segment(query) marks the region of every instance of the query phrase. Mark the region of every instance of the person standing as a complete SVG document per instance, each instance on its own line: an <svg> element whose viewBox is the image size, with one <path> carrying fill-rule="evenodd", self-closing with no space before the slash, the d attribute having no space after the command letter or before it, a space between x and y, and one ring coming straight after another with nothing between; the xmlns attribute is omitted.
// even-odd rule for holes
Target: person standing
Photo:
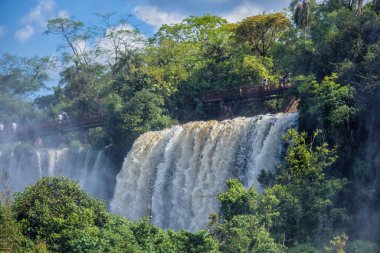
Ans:
<svg viewBox="0 0 380 253"><path fill-rule="evenodd" d="M60 124L62 123L63 119L63 115L60 113L58 116L58 120Z"/></svg>
<svg viewBox="0 0 380 253"><path fill-rule="evenodd" d="M2 123L0 123L0 130L1 132L4 131L4 124Z"/></svg>
<svg viewBox="0 0 380 253"><path fill-rule="evenodd" d="M268 90L269 88L268 78L266 77L265 76L263 83L264 81L264 90Z"/></svg>
<svg viewBox="0 0 380 253"><path fill-rule="evenodd" d="M284 88L284 79L285 81L283 74L280 78L280 88Z"/></svg>

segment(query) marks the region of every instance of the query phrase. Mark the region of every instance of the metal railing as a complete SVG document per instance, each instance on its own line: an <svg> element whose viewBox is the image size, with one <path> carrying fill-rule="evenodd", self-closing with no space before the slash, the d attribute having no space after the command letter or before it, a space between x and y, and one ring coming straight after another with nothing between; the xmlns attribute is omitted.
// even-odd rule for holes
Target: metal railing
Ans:
<svg viewBox="0 0 380 253"><path fill-rule="evenodd" d="M245 86L237 88L222 90L216 91L212 91L205 93L202 97L202 101L207 103L210 102L225 101L240 100L250 98L261 98L269 97L275 95L279 95L283 94L285 90L289 89L291 87L291 83L288 83L282 86L284 87L274 88L268 85L250 86Z"/></svg>
<svg viewBox="0 0 380 253"><path fill-rule="evenodd" d="M66 118L61 120L57 119L54 119L31 123L23 126L19 125L15 130L9 127L3 129L0 133L0 140L9 139L21 139L29 137L44 136L53 134L61 132L67 132L76 130L81 129L87 129L100 126L105 122L106 117L105 113L101 112L100 113L94 114L84 115L80 117L74 118Z"/></svg>

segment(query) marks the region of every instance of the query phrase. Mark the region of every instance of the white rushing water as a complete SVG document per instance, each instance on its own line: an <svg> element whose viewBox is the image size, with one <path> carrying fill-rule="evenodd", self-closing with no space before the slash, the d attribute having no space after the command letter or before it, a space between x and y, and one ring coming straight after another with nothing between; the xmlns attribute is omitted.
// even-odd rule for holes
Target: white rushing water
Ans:
<svg viewBox="0 0 380 253"><path fill-rule="evenodd" d="M82 188L94 196L107 201L111 200L114 187L115 173L112 167L112 163L109 159L109 149L105 148L99 151L91 149L86 149L79 151L71 151L68 149L35 149L31 146L25 146L25 145L8 152L4 154L0 153L0 171L7 171L9 175L9 184L12 191L22 191L25 186L34 184L39 179L45 176L65 176L78 182Z"/></svg>
<svg viewBox="0 0 380 253"><path fill-rule="evenodd" d="M225 180L234 177L238 177L246 187L254 186L260 190L257 178L261 170L273 171L280 160L283 147L282 142L282 136L289 128L296 127L298 115L294 113L286 114L264 115L248 118L239 118L223 121L194 122L157 132L148 132L137 139L124 161L123 167L118 175L114 196L111 202L111 210L134 220L148 215L151 205L153 222L160 227L167 229L185 229L191 231L195 231L204 227L208 220L208 215L212 212L218 212L219 207L216 195L226 189Z"/></svg>

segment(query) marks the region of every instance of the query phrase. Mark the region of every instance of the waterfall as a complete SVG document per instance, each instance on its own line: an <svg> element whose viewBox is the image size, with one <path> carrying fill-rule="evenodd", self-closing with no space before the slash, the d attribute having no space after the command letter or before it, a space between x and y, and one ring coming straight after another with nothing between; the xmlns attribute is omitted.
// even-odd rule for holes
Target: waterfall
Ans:
<svg viewBox="0 0 380 253"><path fill-rule="evenodd" d="M237 176L247 188L253 185L260 191L260 186L256 179L261 170L273 171L280 160L283 149L282 136L289 128L296 127L298 116L295 112L287 114L265 115L248 118L239 118L223 121L193 122L157 132L149 132L144 134L136 140L131 150L126 157L121 170L117 177L114 197L111 203L111 210L128 218L134 220L148 215L151 207L153 223L165 229L185 229L191 231L195 231L204 227L208 220L208 215L212 212L218 212L219 207L216 195L225 190L225 180Z"/></svg>
<svg viewBox="0 0 380 253"><path fill-rule="evenodd" d="M26 186L34 184L39 179L45 176L64 176L76 181L80 184L81 188L85 190L95 197L100 198L108 202L112 198L115 182L116 171L113 164L109 159L110 150L109 146L104 148L100 151L91 149L83 149L79 151L73 151L66 148L60 149L34 149L31 145L21 144L14 148L0 153L0 172L7 171L9 175L9 184L12 191L22 191Z"/></svg>

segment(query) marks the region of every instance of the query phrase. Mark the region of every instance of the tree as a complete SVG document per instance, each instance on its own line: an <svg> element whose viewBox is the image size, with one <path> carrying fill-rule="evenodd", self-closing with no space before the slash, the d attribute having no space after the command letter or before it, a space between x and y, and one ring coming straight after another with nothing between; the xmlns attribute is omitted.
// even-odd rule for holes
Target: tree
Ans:
<svg viewBox="0 0 380 253"><path fill-rule="evenodd" d="M13 55L7 54L1 55L0 62L1 66L0 73L0 90L3 94L19 96L22 97L36 92L45 87L44 82L48 80L47 72L51 66L51 63L48 58L42 58L36 57L30 58L18 57Z"/></svg>
<svg viewBox="0 0 380 253"><path fill-rule="evenodd" d="M327 9L325 10L331 11L335 11L343 7L343 8L347 8L350 11L354 11L356 8L357 3L358 5L358 0L328 0L323 3L323 7Z"/></svg>
<svg viewBox="0 0 380 253"><path fill-rule="evenodd" d="M342 235L335 236L331 241L330 239L330 245L326 247L325 248L328 253L345 253L345 246L348 239L348 237L346 234L342 234Z"/></svg>
<svg viewBox="0 0 380 253"><path fill-rule="evenodd" d="M17 221L21 224L21 229L23 234L33 240L41 240L45 242L50 250L61 252L67 252L70 247L70 241L77 236L73 231L83 230L92 231L96 230L104 226L108 219L106 209L103 203L91 197L86 193L81 191L78 184L62 177L55 178L44 178L40 180L33 186L27 187L25 191L16 194L14 206Z"/></svg>
<svg viewBox="0 0 380 253"><path fill-rule="evenodd" d="M64 110L72 116L79 116L85 114L96 113L102 109L103 101L104 97L102 93L102 85L100 82L99 78L104 72L104 67L98 64L91 65L83 65L79 67L73 66L66 68L60 73L61 77L60 83L63 87L63 93L59 100L59 104L56 105L56 110L60 111Z"/></svg>
<svg viewBox="0 0 380 253"><path fill-rule="evenodd" d="M220 242L222 252L231 253L241 253L260 252L277 253L284 252L283 247L272 239L269 232L262 225L256 215L237 215L230 220L215 224L213 228L213 234Z"/></svg>
<svg viewBox="0 0 380 253"><path fill-rule="evenodd" d="M231 179L226 181L227 185L227 191L218 195L218 199L221 204L221 218L215 214L211 214L209 226L211 232L220 242L222 252L283 252L283 248L272 239L270 231L274 221L279 218L279 214L275 208L279 203L276 197L266 194L260 195L253 186L247 190L237 179Z"/></svg>
<svg viewBox="0 0 380 253"><path fill-rule="evenodd" d="M303 84L298 88L303 98L300 111L303 116L301 123L307 129L311 129L311 124L326 131L329 137L333 140L341 142L344 138L345 134L349 132L350 126L354 120L356 112L354 97L354 89L349 85L341 85L335 82L337 79L336 74L324 78L321 83L312 80L304 79Z"/></svg>
<svg viewBox="0 0 380 253"><path fill-rule="evenodd" d="M86 43L89 35L83 32L82 30L84 26L83 22L75 20L71 18L62 18L58 18L50 19L47 24L47 29L44 34L48 35L51 34L57 35L62 37L66 44L60 47L66 48L70 48L73 54L74 58L74 62L76 65L87 64L89 63L88 54L89 56L88 49Z"/></svg>
<svg viewBox="0 0 380 253"><path fill-rule="evenodd" d="M358 9L357 7L358 11L358 15L361 16L363 13L363 0L358 0Z"/></svg>
<svg viewBox="0 0 380 253"><path fill-rule="evenodd" d="M130 98L132 99L126 103L124 111L123 120L125 128L129 131L135 135L141 134L147 131L155 130L159 130L168 126L172 123L170 118L163 107L163 101L160 97L153 93L145 89L136 93L134 97Z"/></svg>
<svg viewBox="0 0 380 253"><path fill-rule="evenodd" d="M173 40L177 42L190 42L194 43L201 42L203 43L209 40L212 35L228 23L226 20L220 17L206 14L206 15L198 17L199 16L192 16L185 18L182 22L178 24L170 25L165 24L160 28L155 36L156 40L161 41L166 39Z"/></svg>
<svg viewBox="0 0 380 253"><path fill-rule="evenodd" d="M299 1L301 0L296 0L291 2L291 7L293 10L293 19L296 25L304 31L305 38L307 34L307 29L308 29L312 20L312 17L314 9L316 5L316 4L315 0L305 0Z"/></svg>
<svg viewBox="0 0 380 253"><path fill-rule="evenodd" d="M276 83L277 79L275 75L273 75L273 69L274 67L272 59L273 58L257 56L250 55L244 57L243 61L242 70L240 74L242 77L244 83L255 84L261 84L264 79L267 77L270 83Z"/></svg>
<svg viewBox="0 0 380 253"><path fill-rule="evenodd" d="M20 227L15 218L15 214L12 208L12 204L11 193L9 187L9 175L5 170L0 176L0 185L2 188L0 194L0 252L10 253L16 252L21 248L21 244L25 239L21 233Z"/></svg>
<svg viewBox="0 0 380 253"><path fill-rule="evenodd" d="M112 93L109 95L107 108L108 114L108 119L105 128L113 142L118 145L126 152L135 139L140 135L148 131L160 130L173 124L174 121L172 120L164 106L164 101L160 96L147 89L144 89L127 95Z"/></svg>
<svg viewBox="0 0 380 253"><path fill-rule="evenodd" d="M9 54L5 54L0 57L1 70L0 68L0 101L1 105L0 110L0 121L4 124L10 124L15 121L28 121L33 118L37 117L37 112L30 101L25 98L40 91L45 88L45 82L49 80L47 72L52 65L49 59L36 57L30 58L19 57Z"/></svg>
<svg viewBox="0 0 380 253"><path fill-rule="evenodd" d="M290 27L290 21L284 14L280 13L274 13L272 14L263 14L249 17L238 23L235 28L233 28L235 35L236 39L241 42L248 42L252 48L253 51L257 51L261 56L265 57L269 55L270 50L273 46L276 40L278 40L284 31Z"/></svg>
<svg viewBox="0 0 380 253"><path fill-rule="evenodd" d="M107 63L111 70L115 72L125 64L129 64L130 58L134 57L141 52L145 45L145 39L141 33L135 28L126 20L123 19L116 23L112 23L112 14L105 14L103 15L99 15L102 22L101 32L101 36L95 46L95 52L97 56L99 61L103 63ZM98 27L95 29L99 29ZM93 32L97 32L96 30Z"/></svg>
<svg viewBox="0 0 380 253"><path fill-rule="evenodd" d="M306 133L299 133L292 128L284 137L289 143L285 158L285 164L279 168L277 183L274 187L266 190L268 194L276 196L280 203L277 208L280 213L279 223L275 223L272 231L279 236L284 232L287 243L291 244L295 242L302 243L326 243L331 237L332 227L335 221L344 220L346 216L345 210L334 207L334 198L347 182L343 179L331 179L327 177L326 171L337 159L334 149L329 149L327 143L316 145L315 140L320 132L315 132L310 142L308 142Z"/></svg>
<svg viewBox="0 0 380 253"><path fill-rule="evenodd" d="M224 220L231 220L234 216L241 215L256 215L260 224L269 229L272 225L274 220L278 217L279 213L272 208L278 204L277 199L270 196L265 193L261 195L257 192L253 186L247 189L235 178L226 181L227 185L227 191L218 195L218 199L221 204L220 212L221 210L221 218Z"/></svg>

